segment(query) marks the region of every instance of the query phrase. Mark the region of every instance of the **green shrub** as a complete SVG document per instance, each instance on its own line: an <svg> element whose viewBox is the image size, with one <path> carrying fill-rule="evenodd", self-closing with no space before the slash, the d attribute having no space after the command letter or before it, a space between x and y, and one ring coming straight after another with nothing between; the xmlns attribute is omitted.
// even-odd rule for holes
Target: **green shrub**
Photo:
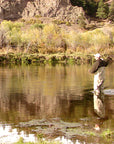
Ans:
<svg viewBox="0 0 114 144"><path fill-rule="evenodd" d="M44 25L45 24L40 24L36 23L32 25L31 24L31 28L35 29L34 28L40 29L38 28L43 29Z"/></svg>
<svg viewBox="0 0 114 144"><path fill-rule="evenodd" d="M111 131L110 129L106 129L108 130L103 131L101 135L102 136L106 138L112 138L114 133L114 131Z"/></svg>
<svg viewBox="0 0 114 144"><path fill-rule="evenodd" d="M82 39L80 34L75 32L76 31L71 31L66 39L67 42L69 47L75 50L76 50L76 48L80 46L82 42Z"/></svg>
<svg viewBox="0 0 114 144"><path fill-rule="evenodd" d="M6 30L4 28L0 27L0 48L4 47L7 43L6 34Z"/></svg>
<svg viewBox="0 0 114 144"><path fill-rule="evenodd" d="M7 38L8 40L10 45L13 46L17 47L17 46L21 45L21 32L18 28L17 30L15 26L14 29L13 27L11 31L9 31L9 35L8 33Z"/></svg>
<svg viewBox="0 0 114 144"><path fill-rule="evenodd" d="M59 35L60 30L58 26L54 24L48 24L50 25L46 25L43 29L42 34L43 43L44 42L47 48L50 47L55 47L55 43Z"/></svg>
<svg viewBox="0 0 114 144"><path fill-rule="evenodd" d="M114 2L113 0L109 9L109 20L113 21L114 23Z"/></svg>
<svg viewBox="0 0 114 144"><path fill-rule="evenodd" d="M102 49L107 48L109 48L110 42L110 38L100 30L98 29L97 29L93 31L90 43L92 45L97 49L101 49L102 47Z"/></svg>
<svg viewBox="0 0 114 144"><path fill-rule="evenodd" d="M99 0L101 1L99 2L97 11L96 16L102 19L106 19L107 18L109 13L109 9L108 5L103 2L103 0Z"/></svg>
<svg viewBox="0 0 114 144"><path fill-rule="evenodd" d="M80 27L85 28L86 25L85 18L82 13L78 18L78 23Z"/></svg>
<svg viewBox="0 0 114 144"><path fill-rule="evenodd" d="M71 26L71 23L70 22L66 22L67 27L68 26Z"/></svg>
<svg viewBox="0 0 114 144"><path fill-rule="evenodd" d="M66 24L66 22L61 20L54 20L53 23L58 25L65 24Z"/></svg>
<svg viewBox="0 0 114 144"><path fill-rule="evenodd" d="M38 51L38 44L39 46L41 42L40 41L40 31L37 29L30 29L26 31L24 31L21 35L21 45L24 47L22 48L27 50L25 51L29 51L27 52L32 51L33 53L34 49L36 51Z"/></svg>
<svg viewBox="0 0 114 144"><path fill-rule="evenodd" d="M12 31L13 28L17 28L16 29L20 30L21 27L23 27L23 23L21 22L16 22L8 21L4 20L1 24L2 27L8 31Z"/></svg>
<svg viewBox="0 0 114 144"><path fill-rule="evenodd" d="M31 19L26 20L26 24L30 24L28 25L37 23L41 24L43 22L40 20L35 18L31 18Z"/></svg>
<svg viewBox="0 0 114 144"><path fill-rule="evenodd" d="M2 46L5 45L9 45L18 46L19 45L21 40L20 37L21 33L20 32L23 25L23 23L19 22L14 22L16 23L9 21L4 21L1 23L0 30L2 42Z"/></svg>

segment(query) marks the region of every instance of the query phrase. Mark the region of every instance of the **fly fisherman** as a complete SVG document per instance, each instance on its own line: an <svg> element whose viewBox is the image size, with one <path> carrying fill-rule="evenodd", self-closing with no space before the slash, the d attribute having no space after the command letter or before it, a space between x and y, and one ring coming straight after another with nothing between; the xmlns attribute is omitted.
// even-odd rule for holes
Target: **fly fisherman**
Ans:
<svg viewBox="0 0 114 144"><path fill-rule="evenodd" d="M92 67L89 71L89 72L94 74L94 110L99 117L103 118L105 117L105 113L104 100L104 96L103 92L104 88L103 83L104 85L105 73L104 75L105 66L106 68L111 60L110 56L109 58L108 56L107 60L104 60L102 59L100 54L98 53L94 55L95 57L96 62L94 63Z"/></svg>

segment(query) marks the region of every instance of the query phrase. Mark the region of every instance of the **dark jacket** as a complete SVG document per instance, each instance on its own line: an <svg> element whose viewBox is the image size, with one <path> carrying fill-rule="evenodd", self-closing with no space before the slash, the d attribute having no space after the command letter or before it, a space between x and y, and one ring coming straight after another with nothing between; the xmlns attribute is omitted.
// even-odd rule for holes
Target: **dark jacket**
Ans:
<svg viewBox="0 0 114 144"><path fill-rule="evenodd" d="M100 59L96 60L96 61L93 65L91 69L89 71L90 73L94 73L97 72L100 67L106 67L110 62L111 58L109 57L105 60Z"/></svg>

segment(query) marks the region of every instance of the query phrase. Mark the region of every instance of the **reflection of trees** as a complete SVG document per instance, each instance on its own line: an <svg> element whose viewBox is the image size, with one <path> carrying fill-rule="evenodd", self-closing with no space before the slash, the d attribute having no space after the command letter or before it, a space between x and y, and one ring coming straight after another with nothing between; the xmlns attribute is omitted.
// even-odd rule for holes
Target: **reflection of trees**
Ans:
<svg viewBox="0 0 114 144"><path fill-rule="evenodd" d="M57 65L53 67L49 65L45 65L47 66L25 66L5 67L0 68L0 115L2 115L1 119L9 120L9 119L14 121L23 120L27 120L33 118L57 117L59 116L63 117L67 116L73 118L71 119L76 118L79 116L84 116L84 114L86 114L91 113L90 106L92 105L90 104L91 98L88 102L89 95L85 96L84 92L83 94L83 89L87 87L85 86L92 87L92 80L90 75L88 75L88 66L83 65L81 66L72 65L68 66Z"/></svg>
<svg viewBox="0 0 114 144"><path fill-rule="evenodd" d="M83 99L79 99L80 96L75 97L77 98L69 99L62 99L62 98L61 96L59 100L62 106L60 112L61 110L61 117L65 120L70 121L74 121L74 122L78 120L83 117L89 117L93 116L93 112L92 105L93 105L92 100L92 94L90 93L82 95L84 96Z"/></svg>

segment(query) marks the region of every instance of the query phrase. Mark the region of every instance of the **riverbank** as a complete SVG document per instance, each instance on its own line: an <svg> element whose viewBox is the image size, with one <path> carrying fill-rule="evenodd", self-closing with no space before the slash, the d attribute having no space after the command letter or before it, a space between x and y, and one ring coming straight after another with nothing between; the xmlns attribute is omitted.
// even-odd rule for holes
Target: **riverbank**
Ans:
<svg viewBox="0 0 114 144"><path fill-rule="evenodd" d="M94 60L93 59L91 55L85 55L87 56L79 54L78 55L72 54L66 55L68 54L63 53L59 54L49 54L51 55L47 54L25 54L17 53L19 54L10 53L8 54L1 54L0 57L0 63L7 64L5 63L14 64L44 64L49 63L53 64L62 63L68 64L73 63L79 64L86 63L90 63Z"/></svg>
<svg viewBox="0 0 114 144"><path fill-rule="evenodd" d="M70 54L65 53L55 54L41 54L35 53L37 54L32 54L16 53L9 53L5 54L0 54L0 64L59 64L57 63L66 64L92 64L94 61L94 55L88 54L90 55L86 54L79 54L81 53L77 54L76 53ZM103 58L107 58L109 56L106 54L102 56L105 57ZM109 55L112 57L114 57L114 55Z"/></svg>

